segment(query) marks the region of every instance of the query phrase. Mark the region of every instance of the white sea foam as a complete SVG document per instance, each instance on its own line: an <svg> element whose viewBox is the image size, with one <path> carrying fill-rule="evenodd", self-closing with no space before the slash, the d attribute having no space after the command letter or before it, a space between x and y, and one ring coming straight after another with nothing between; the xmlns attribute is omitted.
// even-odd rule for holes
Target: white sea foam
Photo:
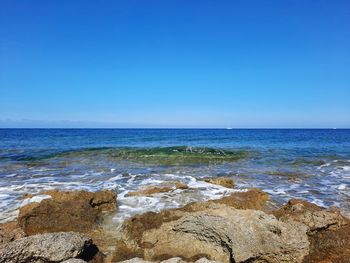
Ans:
<svg viewBox="0 0 350 263"><path fill-rule="evenodd" d="M350 166L344 166L341 168L345 171L350 171Z"/></svg>
<svg viewBox="0 0 350 263"><path fill-rule="evenodd" d="M23 200L20 206L21 207L22 207L28 204L35 202L40 203L42 200L47 199L53 198L49 195L36 195L36 196L29 198Z"/></svg>
<svg viewBox="0 0 350 263"><path fill-rule="evenodd" d="M348 187L344 184L341 184L338 186L338 190L344 190Z"/></svg>

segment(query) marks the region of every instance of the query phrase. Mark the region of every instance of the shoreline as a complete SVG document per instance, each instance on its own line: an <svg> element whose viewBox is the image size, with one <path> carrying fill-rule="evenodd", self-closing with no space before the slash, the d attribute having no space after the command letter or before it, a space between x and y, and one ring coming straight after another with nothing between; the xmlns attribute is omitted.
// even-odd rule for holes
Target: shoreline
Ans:
<svg viewBox="0 0 350 263"><path fill-rule="evenodd" d="M22 207L16 221L0 224L0 255L5 259L7 254L4 250L33 236L40 239L45 233L74 232L87 236L92 244L98 248L95 254L90 258L77 254L76 257L90 262L119 262L132 259L132 262L142 262L142 260L157 262L176 258L177 262L190 262L210 260L218 262L260 262L264 260L268 262L321 262L320 255L329 257L331 262L341 262L333 259L342 260L350 255L350 238L341 234L350 230L350 220L342 215L339 209L333 208L326 209L302 200L293 199L281 206L272 205L268 194L258 189L247 189L247 191L230 192L230 194L217 199L190 203L178 208L166 209L156 213L151 211L135 215L124 220L119 227L109 223L111 218L118 213L117 207L118 199L114 191L106 190L96 192L78 191L61 191L55 190L43 192L40 196L26 195L32 200ZM148 186L129 194L143 196L147 196L170 192L181 195L181 191L177 193L177 189L188 189L188 185L176 182L163 185ZM234 182L228 177L207 178L207 183L234 189ZM11 257L24 257L23 253L17 251ZM332 244L327 248L322 247L323 243ZM13 262L8 259L0 262ZM32 258L30 262L39 262ZM189 241L192 247L186 246ZM266 245L266 241L272 245Z"/></svg>

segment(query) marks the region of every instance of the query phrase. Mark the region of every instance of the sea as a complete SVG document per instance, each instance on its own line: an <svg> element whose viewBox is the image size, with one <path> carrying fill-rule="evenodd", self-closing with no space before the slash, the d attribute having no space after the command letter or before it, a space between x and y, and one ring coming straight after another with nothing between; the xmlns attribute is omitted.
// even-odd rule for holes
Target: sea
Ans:
<svg viewBox="0 0 350 263"><path fill-rule="evenodd" d="M301 198L325 207L338 206L346 216L350 214L350 129L345 129L0 129L0 222L12 220L17 216L19 208L28 201L21 198L26 194L38 194L47 189L98 191L105 188L117 192L118 211L112 219L117 223L133 215L149 211L159 211L163 209L179 207L191 202L219 198L236 191L245 191L249 188L256 187L268 192L274 204L280 205L292 198ZM190 187L186 190L179 189L166 193L162 193L149 196L128 196L128 192L147 186L158 185L168 181L182 181ZM202 178L228 176L235 181L234 190L204 182ZM238 153L239 159L224 159L232 153ZM207 159L216 155L222 159Z"/></svg>

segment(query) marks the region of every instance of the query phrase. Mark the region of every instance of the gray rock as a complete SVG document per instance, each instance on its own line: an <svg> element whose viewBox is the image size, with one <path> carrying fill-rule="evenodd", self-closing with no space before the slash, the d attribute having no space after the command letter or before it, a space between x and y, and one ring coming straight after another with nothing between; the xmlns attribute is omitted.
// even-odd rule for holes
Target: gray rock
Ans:
<svg viewBox="0 0 350 263"><path fill-rule="evenodd" d="M183 261L180 257L175 257L165 260L161 261L161 263L184 263L187 261Z"/></svg>
<svg viewBox="0 0 350 263"><path fill-rule="evenodd" d="M128 260L119 262L120 263L154 263L157 261L150 262L152 261L147 261L140 258L133 258ZM179 257L174 257L166 260L161 261L160 263L185 263L188 262L183 260ZM202 258L194 262L197 263L219 263L221 262L213 261L209 260L205 258Z"/></svg>
<svg viewBox="0 0 350 263"><path fill-rule="evenodd" d="M70 259L60 262L63 263L87 263L87 262L81 259L73 258L74 259Z"/></svg>
<svg viewBox="0 0 350 263"><path fill-rule="evenodd" d="M219 205L206 210L189 214L184 216L180 219L162 224L159 228L153 229L145 232L141 242L148 245L144 250L145 259L159 258L166 254L172 257L180 257L187 261L200 255L209 259L222 262L268 262L272 263L291 262L301 263L304 257L309 253L309 241L306 233L308 229L305 225L295 222L282 222L278 220L272 215L268 215L262 211L250 210L241 210L230 208L226 206Z"/></svg>
<svg viewBox="0 0 350 263"><path fill-rule="evenodd" d="M221 262L209 260L206 258L202 258L198 260L194 263L219 263Z"/></svg>
<svg viewBox="0 0 350 263"><path fill-rule="evenodd" d="M119 261L119 263L152 263L151 261L147 261L137 257L135 258L134 258L127 260L123 261Z"/></svg>
<svg viewBox="0 0 350 263"><path fill-rule="evenodd" d="M82 256L86 256L97 252L97 248L93 243L91 239L81 234L72 232L60 232L58 233L51 233L31 236L22 238L0 246L0 263L44 263L48 262L52 263L61 262L65 260Z"/></svg>

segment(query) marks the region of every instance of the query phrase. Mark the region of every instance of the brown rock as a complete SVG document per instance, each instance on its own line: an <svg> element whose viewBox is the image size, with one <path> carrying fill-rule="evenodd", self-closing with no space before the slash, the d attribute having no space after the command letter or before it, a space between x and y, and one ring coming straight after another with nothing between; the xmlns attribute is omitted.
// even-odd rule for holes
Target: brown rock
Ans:
<svg viewBox="0 0 350 263"><path fill-rule="evenodd" d="M350 263L350 228L349 219L341 215L340 210L335 208L327 209L303 200L296 199L292 199L285 205L272 213L282 221L292 221L302 223L308 227L308 231L310 244L310 254L304 259L303 263Z"/></svg>
<svg viewBox="0 0 350 263"><path fill-rule="evenodd" d="M350 263L350 225L333 230L320 231L313 235L309 237L310 243L310 254L304 259L303 263Z"/></svg>
<svg viewBox="0 0 350 263"><path fill-rule="evenodd" d="M349 224L349 220L343 216L341 214L339 210L334 208L330 209L326 209L306 201L298 199L291 199L287 204L283 206L279 209L273 212L276 217L284 221L292 220L298 222L305 224L309 227L309 234L312 234L318 231L327 230L327 229L334 230Z"/></svg>
<svg viewBox="0 0 350 263"><path fill-rule="evenodd" d="M4 243L7 243L23 237L25 236L25 234L21 228L17 225L17 222L13 221L12 222L8 222L1 224L0 225L0 245Z"/></svg>
<svg viewBox="0 0 350 263"><path fill-rule="evenodd" d="M43 194L52 196L52 199L56 201L83 201L89 204L94 208L103 211L112 212L116 210L116 196L115 192L107 190L103 190L95 192L81 191L67 191L51 190L40 193Z"/></svg>
<svg viewBox="0 0 350 263"><path fill-rule="evenodd" d="M146 196L154 194L168 192L178 189L183 189L181 190L188 189L188 186L185 184L181 182L173 181L169 182L165 182L159 185L155 186L147 186L143 187L136 191L132 191L127 194L127 196Z"/></svg>
<svg viewBox="0 0 350 263"><path fill-rule="evenodd" d="M234 188L234 182L231 178L227 177L215 177L211 178L205 178L204 181L208 183L219 185L228 188Z"/></svg>
<svg viewBox="0 0 350 263"><path fill-rule="evenodd" d="M27 205L20 209L20 212L18 218L18 223L27 235L31 235L41 233L46 233L66 231L86 232L93 227L97 220L99 212L96 210L89 204L83 201L63 201L61 202L50 199L46 199L39 203L32 203Z"/></svg>
<svg viewBox="0 0 350 263"><path fill-rule="evenodd" d="M260 210L264 209L266 203L269 199L269 195L265 192L264 192L259 189L253 188L245 192L236 192L222 198L214 200L210 200L206 202L197 202L191 203L182 208L183 210L191 212L196 211L200 211L198 210L205 209L209 205L213 203L219 204L223 204L237 209L253 209Z"/></svg>
<svg viewBox="0 0 350 263"><path fill-rule="evenodd" d="M99 217L105 212L115 211L116 207L116 196L114 192L108 191L100 191L95 193L84 191L63 191L54 190L50 191L47 191L41 194L49 195L53 198L43 200L39 203L30 203L21 208L18 218L18 225L23 229L26 234L31 235L39 233L46 233L64 231L69 231L86 232L92 228L96 223Z"/></svg>
<svg viewBox="0 0 350 263"><path fill-rule="evenodd" d="M212 200L204 202L197 202L191 203L182 208L165 210L158 213L152 212L148 212L141 215L137 215L124 221L122 228L123 236L117 243L113 260L118 261L130 259L136 257L144 258L144 248L150 245L146 242L142 241L143 234L154 229L159 229L163 224L177 220L187 215L190 215L194 212L204 211L210 209L214 206L228 207L243 209L262 209L269 198L267 193L257 189L252 189L246 192L240 192L234 193L229 196L216 200Z"/></svg>
<svg viewBox="0 0 350 263"><path fill-rule="evenodd" d="M123 238L119 243L116 250L114 261L118 261L136 257L144 258L145 260L158 261L175 257L179 257L191 263L203 257L221 262L301 262L303 258L308 252L308 243L305 226L299 223L280 222L273 215L268 215L261 211L249 210L238 210L222 204L211 203L206 209L197 212L171 211L163 212L161 218L160 213L150 213L128 220L123 226Z"/></svg>

